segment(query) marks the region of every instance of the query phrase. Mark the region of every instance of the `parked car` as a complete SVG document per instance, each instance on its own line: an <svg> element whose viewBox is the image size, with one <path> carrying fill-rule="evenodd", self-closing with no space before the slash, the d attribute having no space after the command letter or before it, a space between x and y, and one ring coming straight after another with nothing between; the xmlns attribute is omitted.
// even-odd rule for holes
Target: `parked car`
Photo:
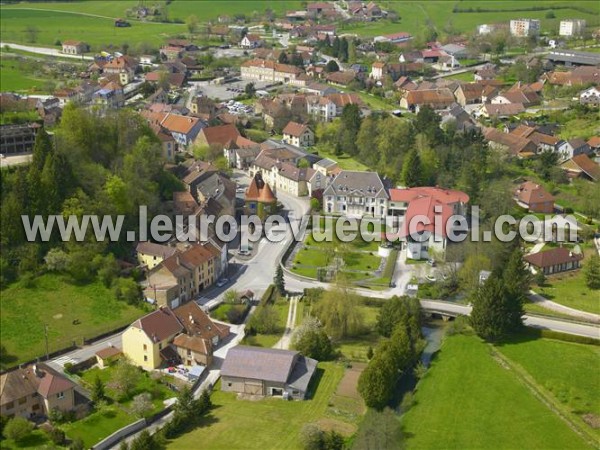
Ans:
<svg viewBox="0 0 600 450"><path fill-rule="evenodd" d="M229 281L227 278L221 278L223 279L219 279L216 283L217 288L218 287L222 287L226 285Z"/></svg>
<svg viewBox="0 0 600 450"><path fill-rule="evenodd" d="M427 262L427 264L431 266L431 267L435 267L436 265L436 264L435 260L431 259L430 258Z"/></svg>

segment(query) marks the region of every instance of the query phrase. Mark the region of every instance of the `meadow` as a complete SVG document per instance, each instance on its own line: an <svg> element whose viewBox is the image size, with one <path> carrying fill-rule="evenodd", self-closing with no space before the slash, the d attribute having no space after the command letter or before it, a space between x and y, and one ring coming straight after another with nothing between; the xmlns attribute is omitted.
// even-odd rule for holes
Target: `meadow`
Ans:
<svg viewBox="0 0 600 450"><path fill-rule="evenodd" d="M447 337L428 371L417 386L412 407L401 419L407 448L430 449L439 448L439 443L444 442L444 448L484 448L507 449L511 448L580 449L592 448L523 384L517 374L491 353L491 347L475 336L456 335ZM561 372L560 378L570 377L573 384L580 378L597 379L597 356L595 365L584 364L588 357L583 359L569 348L563 348L559 359L572 359L572 363L557 365L556 356L549 353L535 355L532 348L524 348L518 352L525 354L524 360L532 356L533 364L541 367L539 375L552 371ZM579 372L576 376L571 374L574 370ZM587 382L578 388L585 389Z"/></svg>
<svg viewBox="0 0 600 450"><path fill-rule="evenodd" d="M37 92L44 92L45 80L41 78L37 78L28 73L21 70L13 59L2 58L0 61L0 91L18 92L21 93L33 90Z"/></svg>
<svg viewBox="0 0 600 450"><path fill-rule="evenodd" d="M0 328L2 332L2 345L6 351L2 356L2 367L12 366L45 354L46 350L45 343L44 328L47 324L49 351L53 352L70 346L76 341L80 346L83 338L89 339L128 324L143 315L143 310L117 300L112 291L99 282L82 285L73 284L65 277L53 274L45 274L28 283L20 281L1 291L2 304L0 320Z"/></svg>
<svg viewBox="0 0 600 450"><path fill-rule="evenodd" d="M400 17L398 24L385 20L370 23L351 25L344 27L345 32L354 33L360 36L371 36L404 31L418 36L425 26L432 26L441 34L446 27L461 32L474 32L478 24L506 22L517 17L540 19L542 31L557 30L561 19L572 18L582 18L587 20L589 26L597 26L600 22L600 12L595 2L589 1L566 1L538 2L527 0L518 1L512 0L499 2L463 1L459 2L437 1L417 1L397 2L393 1L381 2L382 8L396 11ZM462 10L471 8L475 10L478 8L494 10L502 9L511 11L453 12L455 4ZM522 9L547 5L546 9L535 11L522 11ZM549 10L554 12L555 18L545 18Z"/></svg>

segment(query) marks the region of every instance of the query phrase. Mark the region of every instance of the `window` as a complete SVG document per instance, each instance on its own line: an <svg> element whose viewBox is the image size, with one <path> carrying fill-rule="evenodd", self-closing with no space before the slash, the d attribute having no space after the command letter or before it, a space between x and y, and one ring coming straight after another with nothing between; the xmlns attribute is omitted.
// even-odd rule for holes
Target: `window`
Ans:
<svg viewBox="0 0 600 450"><path fill-rule="evenodd" d="M59 392L57 395L57 399L63 399L64 397L64 392Z"/></svg>
<svg viewBox="0 0 600 450"><path fill-rule="evenodd" d="M148 360L148 356L146 355L144 355L144 361L147 362Z"/></svg>
<svg viewBox="0 0 600 450"><path fill-rule="evenodd" d="M163 346L162 343L159 343L159 347L158 345L159 349L160 350L161 350Z"/></svg>
<svg viewBox="0 0 600 450"><path fill-rule="evenodd" d="M18 404L21 405L26 403L27 402L27 398L25 397L18 399Z"/></svg>
<svg viewBox="0 0 600 450"><path fill-rule="evenodd" d="M146 351L147 351L147 344L143 344L143 350Z"/></svg>
<svg viewBox="0 0 600 450"><path fill-rule="evenodd" d="M232 386L232 383L231 382L227 383L229 388L230 387Z"/></svg>
<svg viewBox="0 0 600 450"><path fill-rule="evenodd" d="M12 409L14 406L14 402L10 402L6 404L6 409Z"/></svg>

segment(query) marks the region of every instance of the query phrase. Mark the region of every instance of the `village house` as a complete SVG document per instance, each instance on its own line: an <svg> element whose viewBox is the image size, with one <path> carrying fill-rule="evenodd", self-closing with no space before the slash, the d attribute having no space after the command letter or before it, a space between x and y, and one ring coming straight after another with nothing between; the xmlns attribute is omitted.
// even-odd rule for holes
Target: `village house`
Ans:
<svg viewBox="0 0 600 450"><path fill-rule="evenodd" d="M540 185L531 181L527 181L519 185L519 186L515 191L515 200L519 206L526 208L529 212L538 213L552 213L554 210L554 197Z"/></svg>
<svg viewBox="0 0 600 450"><path fill-rule="evenodd" d="M253 49L262 46L263 42L262 38L258 35L254 34L246 34L242 39L239 44L241 48L249 49Z"/></svg>
<svg viewBox="0 0 600 450"><path fill-rule="evenodd" d="M577 36L581 35L585 31L586 25L586 20L582 19L568 19L566 20L561 20L559 27L559 35L569 37Z"/></svg>
<svg viewBox="0 0 600 450"><path fill-rule="evenodd" d="M482 117L492 119L507 119L518 115L525 112L525 108L522 103L508 104L493 104L485 103L474 113L475 117Z"/></svg>
<svg viewBox="0 0 600 450"><path fill-rule="evenodd" d="M323 195L324 205L324 211L329 214L336 214L361 218L364 216L381 217L385 217L387 213L387 204L388 196L385 185L377 172L367 172L342 170L337 175L324 189Z"/></svg>
<svg viewBox="0 0 600 450"><path fill-rule="evenodd" d="M500 93L492 98L491 99L491 104L520 104L527 108L528 107L536 105L541 102L539 95L535 92L531 90L513 89Z"/></svg>
<svg viewBox="0 0 600 450"><path fill-rule="evenodd" d="M244 346L239 345L229 350L221 370L221 389L226 392L234 392L239 394L259 396L280 396L286 399L295 399L302 400L306 398L310 381L314 375L317 365L317 361L303 356L296 351Z"/></svg>
<svg viewBox="0 0 600 450"><path fill-rule="evenodd" d="M524 256L524 260L532 271L539 272L541 271L544 275L550 275L579 268L584 257L582 253L576 253L567 248L561 247Z"/></svg>
<svg viewBox="0 0 600 450"><path fill-rule="evenodd" d="M578 155L583 154L587 154L591 153L591 149L587 142L580 138L574 138L564 141L560 141L558 148L558 152L562 160L566 160Z"/></svg>
<svg viewBox="0 0 600 450"><path fill-rule="evenodd" d="M343 72L334 72L326 74L326 81L334 85L341 86L348 86L351 82L355 80L357 73L352 70L347 70Z"/></svg>
<svg viewBox="0 0 600 450"><path fill-rule="evenodd" d="M167 113L160 122L160 126L169 132L173 137L179 146L184 148L192 144L200 132L206 125L206 123L198 118L171 113Z"/></svg>
<svg viewBox="0 0 600 450"><path fill-rule="evenodd" d="M185 330L175 337L172 344L184 365L189 366L199 365L208 366L212 364L214 350L230 335L230 329L227 325L215 322L202 309L196 302L188 302L188 303L173 310L173 312L183 326Z"/></svg>
<svg viewBox="0 0 600 450"><path fill-rule="evenodd" d="M148 370L156 369L165 364L175 364L178 355L170 346L175 336L184 331L183 326L171 308L162 306L156 310L142 317L131 324L122 334L123 353L136 365Z"/></svg>
<svg viewBox="0 0 600 450"><path fill-rule="evenodd" d="M315 137L314 133L308 125L290 121L284 128L282 132L283 136L283 142L300 147L308 147L314 145L314 141Z"/></svg>
<svg viewBox="0 0 600 450"><path fill-rule="evenodd" d="M0 374L0 415L10 418L19 416L29 419L46 416L53 410L68 412L76 409L76 403L75 384L66 377L43 364L34 364Z"/></svg>
<svg viewBox="0 0 600 450"><path fill-rule="evenodd" d="M177 252L165 259L148 272L144 293L146 298L151 300L160 306L167 306L173 309L194 298L207 287L212 286L221 275L224 270L221 263L221 249L211 242L182 244L178 246Z"/></svg>
<svg viewBox="0 0 600 450"><path fill-rule="evenodd" d="M531 140L537 146L537 152L554 152L558 154L562 140L558 137L538 131L536 127L529 126L522 124L510 132L511 135L517 136Z"/></svg>
<svg viewBox="0 0 600 450"><path fill-rule="evenodd" d="M592 67L580 66L582 67L577 67L568 72L560 71L550 72L542 75L542 79L547 81L549 84L553 85L572 86L593 84L600 85L600 70L597 66ZM599 60L597 64L600 64Z"/></svg>
<svg viewBox="0 0 600 450"><path fill-rule="evenodd" d="M30 124L12 124L0 125L0 153L6 155L31 152L33 149L35 143L37 132L42 126L36 123L32 123Z"/></svg>
<svg viewBox="0 0 600 450"><path fill-rule="evenodd" d="M117 57L111 59L102 66L102 74L115 74L119 76L120 83L123 85L129 84L133 80L137 68L139 64L137 60L129 56L126 55Z"/></svg>
<svg viewBox="0 0 600 450"><path fill-rule="evenodd" d="M173 246L153 243L148 241L142 241L136 247L136 251L138 263L142 266L145 266L149 271L159 264L165 259L177 253L177 248Z"/></svg>
<svg viewBox="0 0 600 450"><path fill-rule="evenodd" d="M584 90L579 94L579 100L580 104L585 105L596 107L600 107L600 90L597 86L593 86Z"/></svg>
<svg viewBox="0 0 600 450"><path fill-rule="evenodd" d="M103 86L93 94L92 99L93 104L103 108L109 108L114 109L123 107L125 103L123 88L118 82L111 81Z"/></svg>
<svg viewBox="0 0 600 450"><path fill-rule="evenodd" d="M464 217L466 213L466 206L469 201L469 196L464 192L433 187L419 187L404 189L389 189L388 215L402 218L400 230L396 236L389 236L401 240L407 251L407 258L414 259L431 258L431 252L443 259L446 251L448 233L455 233L453 216L459 216Z"/></svg>
<svg viewBox="0 0 600 450"><path fill-rule="evenodd" d="M303 69L296 66L285 64L280 64L272 61L268 61L257 59L246 61L241 64L241 76L242 80L255 81L280 82L301 87L306 85L308 79L305 75Z"/></svg>
<svg viewBox="0 0 600 450"><path fill-rule="evenodd" d="M566 171L567 175L570 179L577 178L587 179L588 181L600 182L600 166L585 154L580 154L569 159L561 164L561 168Z"/></svg>
<svg viewBox="0 0 600 450"><path fill-rule="evenodd" d="M73 55L81 55L89 50L89 46L85 42L72 40L66 40L62 42L62 53Z"/></svg>
<svg viewBox="0 0 600 450"><path fill-rule="evenodd" d="M529 139L508 133L492 128L487 128L484 133L484 136L487 141L490 148L506 152L507 154L521 158L531 157L537 153L537 145Z"/></svg>
<svg viewBox="0 0 600 450"><path fill-rule="evenodd" d="M298 197L305 196L309 194L308 182L313 175L314 170L309 168L300 168L289 162L282 162L267 156L268 152L264 150L253 162L249 172L255 174L260 173L264 181L274 188L276 192L282 191Z"/></svg>
<svg viewBox="0 0 600 450"><path fill-rule="evenodd" d="M414 112L418 112L420 108L427 105L428 106L435 110L440 110L445 109L452 105L455 101L455 98L449 88L442 88L440 89L416 90L407 92L400 101L400 107Z"/></svg>

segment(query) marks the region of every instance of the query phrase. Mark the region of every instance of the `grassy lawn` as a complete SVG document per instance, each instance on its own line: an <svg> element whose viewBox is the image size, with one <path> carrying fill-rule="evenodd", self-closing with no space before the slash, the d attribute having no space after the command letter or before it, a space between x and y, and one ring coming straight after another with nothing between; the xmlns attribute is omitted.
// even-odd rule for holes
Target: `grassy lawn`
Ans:
<svg viewBox="0 0 600 450"><path fill-rule="evenodd" d="M70 439L82 439L86 448L89 448L119 429L137 420L135 417L127 413L117 405L104 406L101 410L94 412L83 419L64 426L63 427L64 431Z"/></svg>
<svg viewBox="0 0 600 450"><path fill-rule="evenodd" d="M365 171L371 170L368 167L354 159L354 158L350 156L345 154L337 155L332 150L323 148L323 146L319 146L317 154L323 158L328 158L333 160L337 162L339 167L344 170Z"/></svg>
<svg viewBox="0 0 600 450"><path fill-rule="evenodd" d="M42 448L54 448L51 443L46 433L39 429L35 429L27 438L22 440L17 443L10 439L3 439L1 442L1 449L11 449L33 448L37 449Z"/></svg>
<svg viewBox="0 0 600 450"><path fill-rule="evenodd" d="M515 339L514 341L500 346L499 350L512 361L518 364L530 374L537 383L552 394L571 413L576 417L582 427L594 430L582 420L587 415L594 415L597 422L600 418L600 391L598 387L600 368L600 348L588 345L557 341L549 339L521 340ZM600 429L595 429L596 438L600 440Z"/></svg>
<svg viewBox="0 0 600 450"><path fill-rule="evenodd" d="M277 330L274 334L263 334L249 335L244 338L243 344L266 348L274 346L281 338L284 332L286 326L289 309L289 302L284 298L277 298L272 306L276 312L278 317Z"/></svg>
<svg viewBox="0 0 600 450"><path fill-rule="evenodd" d="M0 322L2 333L2 343L9 355L13 355L17 359L3 360L2 363L11 365L32 359L45 353L44 325L48 325L48 337L50 353L71 346L74 340L80 345L84 337L88 339L129 324L145 313L143 310L117 300L111 291L99 282L82 285L73 284L65 277L54 274L46 274L34 279L32 286L27 286L22 282L18 282L1 291L2 303ZM79 321L78 325L73 324L75 320Z"/></svg>
<svg viewBox="0 0 600 450"><path fill-rule="evenodd" d="M45 80L40 78L36 78L27 73L26 73L19 69L14 59L2 58L0 61L0 91L17 92L26 92L34 89L37 92L43 92Z"/></svg>
<svg viewBox="0 0 600 450"><path fill-rule="evenodd" d="M465 72L448 76L443 78L447 79L456 80L468 82L472 82L474 81L474 77L473 72L468 71L470 72Z"/></svg>
<svg viewBox="0 0 600 450"><path fill-rule="evenodd" d="M529 302L524 303L524 309L526 313L539 314L560 318L573 319L573 316L559 312L546 308L541 305L535 303Z"/></svg>
<svg viewBox="0 0 600 450"><path fill-rule="evenodd" d="M199 428L167 444L169 449L184 449L197 448L199 443L203 449L258 449L262 450L275 449L302 449L299 434L304 424L318 421L326 415L329 403L344 373L343 366L333 363L319 363L311 389L317 389L308 401L283 401L279 399L265 399L258 401L238 400L236 394L220 391L220 383L211 396L214 407Z"/></svg>
<svg viewBox="0 0 600 450"><path fill-rule="evenodd" d="M511 371L505 368L490 353L490 347L474 336L457 335L445 338L440 354L433 361L432 366L419 383L414 397L415 405L401 418L408 448L437 449L442 441L446 449L480 449L484 448L505 449L527 448L560 449L566 448L573 449L589 448L583 440L527 389ZM554 362L550 361L548 370L553 370ZM567 358L563 352L560 358Z"/></svg>
<svg viewBox="0 0 600 450"><path fill-rule="evenodd" d="M543 287L534 287L535 291L546 298L560 304L584 311L600 314L600 291L590 289L586 286L583 266L581 269L548 276ZM587 259L593 250L585 251L586 257L583 262L584 266Z"/></svg>

